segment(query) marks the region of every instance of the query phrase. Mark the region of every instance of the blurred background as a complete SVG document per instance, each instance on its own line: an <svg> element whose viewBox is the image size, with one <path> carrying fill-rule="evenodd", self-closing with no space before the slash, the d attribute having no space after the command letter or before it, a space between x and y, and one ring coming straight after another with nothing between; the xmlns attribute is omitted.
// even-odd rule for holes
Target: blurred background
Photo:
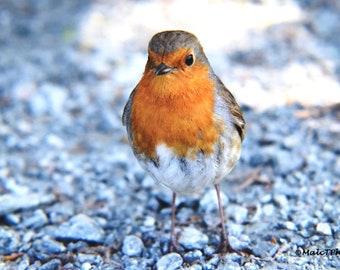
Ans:
<svg viewBox="0 0 340 270"><path fill-rule="evenodd" d="M233 0L170 1L76 0L70 1L2 0L0 4L0 102L4 104L12 100L26 103L26 111L34 114L61 113L73 106L85 106L90 99L113 105L113 111L120 113L123 103L140 78L146 61L146 51L148 42L154 33L164 30L181 29L194 33L200 40L215 71L243 104L259 110L296 103L307 105L330 105L340 102L340 2L335 0ZM81 99L74 104L69 104L77 98Z"/></svg>

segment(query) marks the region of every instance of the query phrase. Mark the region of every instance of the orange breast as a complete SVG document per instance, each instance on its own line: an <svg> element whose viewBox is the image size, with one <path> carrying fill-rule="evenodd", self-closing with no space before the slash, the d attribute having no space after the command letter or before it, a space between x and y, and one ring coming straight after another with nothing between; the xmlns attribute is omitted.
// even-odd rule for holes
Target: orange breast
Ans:
<svg viewBox="0 0 340 270"><path fill-rule="evenodd" d="M142 153L151 158L156 158L156 146L163 143L172 148L178 156L183 157L189 155L192 159L201 151L208 154L213 152L213 146L216 141L218 134L218 128L213 118L214 102L214 83L208 76L208 67L198 65L193 67L185 72L178 70L174 73L159 76L155 76L153 71L146 71L138 85L135 93L131 111L131 130L133 137L133 144L138 153Z"/></svg>

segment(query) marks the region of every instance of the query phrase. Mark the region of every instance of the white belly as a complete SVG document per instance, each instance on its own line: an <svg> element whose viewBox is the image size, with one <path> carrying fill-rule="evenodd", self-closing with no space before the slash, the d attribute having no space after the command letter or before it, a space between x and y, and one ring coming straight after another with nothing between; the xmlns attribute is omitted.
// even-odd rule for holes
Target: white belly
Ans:
<svg viewBox="0 0 340 270"><path fill-rule="evenodd" d="M231 170L234 166L239 157L241 148L241 143L236 143L234 147L230 142L230 138L228 139L221 137L219 143L215 145L214 153L207 155L203 153L198 154L195 159L185 158L179 158L175 156L173 150L164 144L159 145L156 150L158 158L158 162L149 161L139 157L138 159L142 167L159 183L171 189L174 193L182 194L199 193L203 191L206 186L219 183Z"/></svg>

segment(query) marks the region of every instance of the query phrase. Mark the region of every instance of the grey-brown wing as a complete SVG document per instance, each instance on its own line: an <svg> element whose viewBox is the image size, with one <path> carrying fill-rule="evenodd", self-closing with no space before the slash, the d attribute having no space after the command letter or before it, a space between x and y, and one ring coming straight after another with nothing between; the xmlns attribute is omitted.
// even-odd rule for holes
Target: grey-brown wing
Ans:
<svg viewBox="0 0 340 270"><path fill-rule="evenodd" d="M127 102L124 108L122 116L122 124L128 128L129 128L130 124L130 117L132 104L135 91L135 88L131 93Z"/></svg>
<svg viewBox="0 0 340 270"><path fill-rule="evenodd" d="M236 101L236 100L232 94L224 85L216 75L216 78L218 83L217 87L218 91L218 93L223 99L226 103L230 111L230 112L232 119L231 119L240 136L241 140L243 140L245 136L246 123L243 117L243 113L240 107Z"/></svg>

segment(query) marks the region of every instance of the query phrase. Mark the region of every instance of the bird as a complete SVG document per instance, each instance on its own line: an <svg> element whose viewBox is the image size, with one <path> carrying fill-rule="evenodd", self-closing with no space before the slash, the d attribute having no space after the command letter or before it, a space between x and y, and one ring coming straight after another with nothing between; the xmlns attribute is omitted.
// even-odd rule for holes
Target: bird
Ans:
<svg viewBox="0 0 340 270"><path fill-rule="evenodd" d="M128 140L134 155L143 169L158 183L172 190L172 203L171 226L169 246L169 251L179 251L175 233L176 205L176 195L200 194L209 186L214 186L216 191L221 225L221 240L219 245L216 249L216 253L238 252L230 244L225 226L225 219L222 205L220 183L231 171L239 159L244 138L246 125L241 109L233 95L214 72L197 37L192 33L181 30L167 30L155 34L148 43L148 56L143 75L131 93L124 108L122 116L122 123L126 127Z"/></svg>

